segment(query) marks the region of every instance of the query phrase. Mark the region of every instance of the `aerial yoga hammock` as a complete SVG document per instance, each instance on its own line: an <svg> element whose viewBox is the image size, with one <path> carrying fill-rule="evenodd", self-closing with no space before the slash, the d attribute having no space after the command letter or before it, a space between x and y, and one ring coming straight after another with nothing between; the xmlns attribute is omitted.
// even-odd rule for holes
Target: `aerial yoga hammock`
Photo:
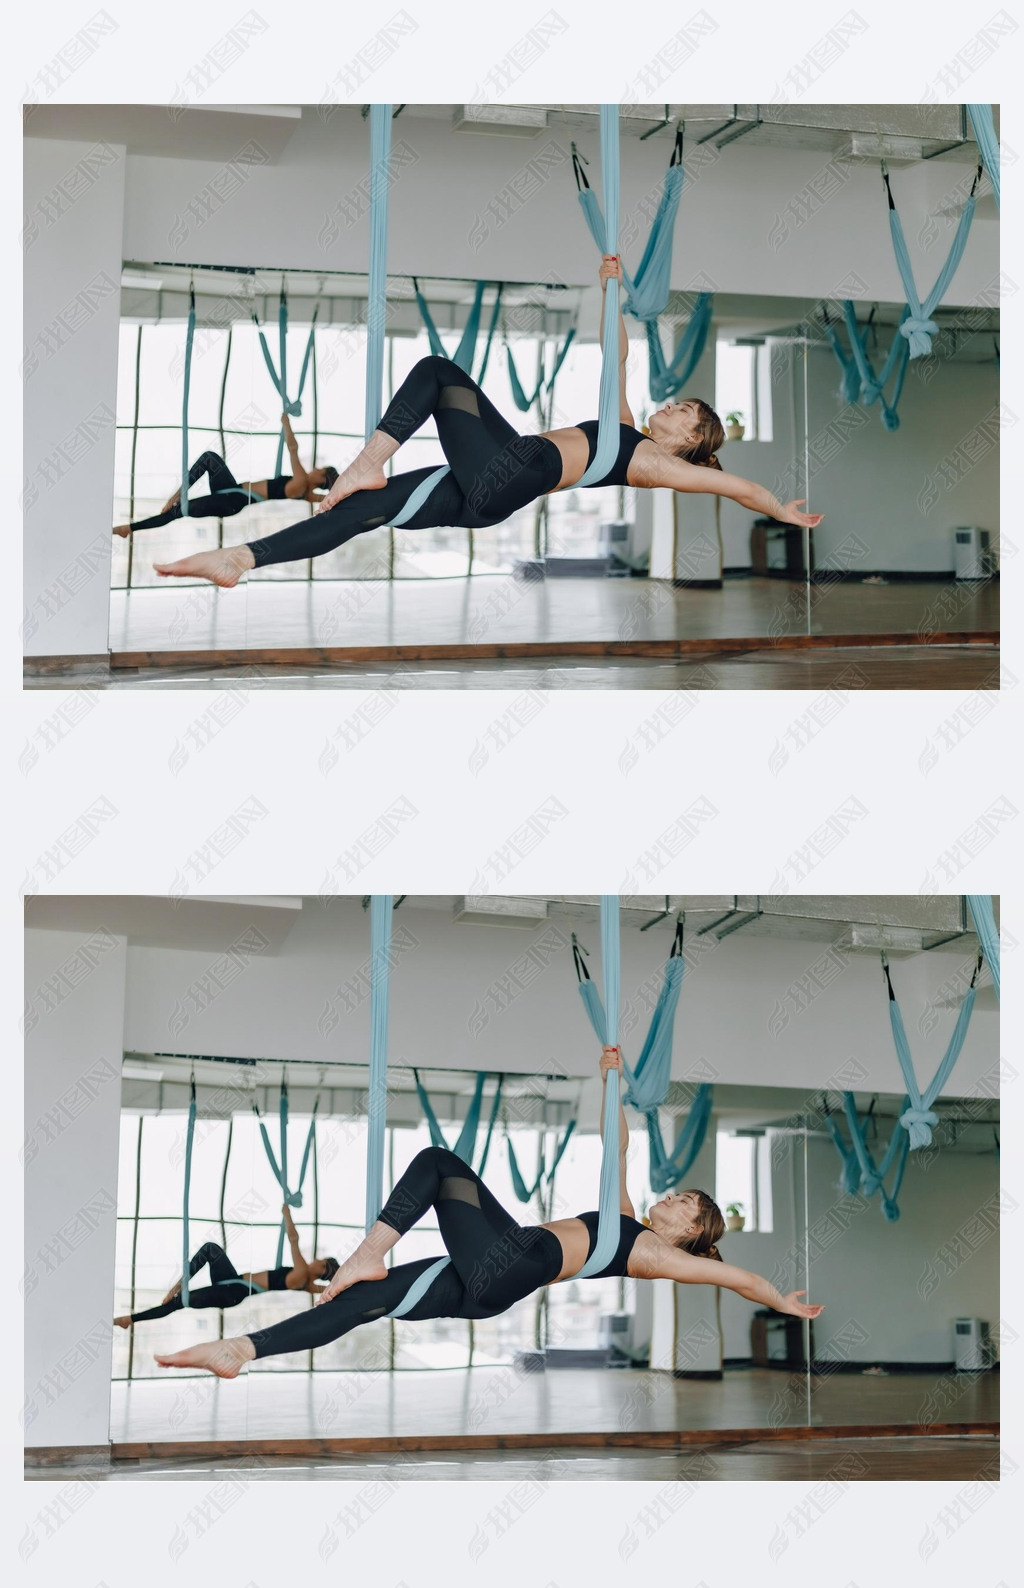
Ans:
<svg viewBox="0 0 1024 1588"><path fill-rule="evenodd" d="M314 1140L319 1098L314 1107L296 1191L287 1190L286 1132L288 1111L286 1086L282 1083L280 1110L282 1125L282 1170L278 1167L262 1120L259 1127L276 1176L284 1193L283 1222L277 1250L276 1266L268 1270L239 1273L220 1244L206 1242L194 1253L190 1252L189 1202L197 1106L195 1075L190 1080L189 1104L186 1129L182 1226L183 1266L181 1276L159 1305L127 1314L114 1320L117 1325L126 1329L136 1322L157 1320L183 1309L228 1308L238 1305L249 1295L282 1290L304 1290L315 1294L321 1287L315 1282L332 1278L339 1266L335 1257L305 1258L301 1251L300 1238L291 1217L291 1206L302 1206L301 1189ZM209 1285L197 1288L190 1282L205 1265L209 1271ZM282 1263L285 1236L290 1247L292 1262ZM259 1120L255 1102L252 1107Z"/></svg>
<svg viewBox="0 0 1024 1588"><path fill-rule="evenodd" d="M264 334L253 314L266 364L283 403L282 424L274 476L260 480L239 482L220 455L209 449L189 464L189 407L192 360L196 315L194 286L190 285L184 363L181 436L181 485L157 514L114 527L113 533L125 537L134 532L162 527L180 518L234 517L250 504L268 500L303 499L313 504L322 499L314 493L331 488L339 474L333 466L312 466L307 471L302 464L289 417L301 414L301 395L314 346L315 328L319 306L314 310L296 398L289 399L286 394L286 365L287 303L282 286L279 314L281 375L277 374ZM190 499L188 490L205 475L208 479L208 495ZM281 473L285 445L289 454L291 473Z"/></svg>
<svg viewBox="0 0 1024 1588"><path fill-rule="evenodd" d="M677 919L673 942L647 1035L635 1066L623 1066L628 1085L624 1100L645 1116L649 1145L649 1172L651 1187L659 1194L683 1182L704 1145L712 1113L713 1089L708 1083L698 1083L689 1112L672 1149L666 1149L658 1111L667 1101L670 1082L674 1025L684 973L683 942L684 925L682 915ZM580 994L590 1022L600 1037L605 1016L600 997L587 969L585 955L573 933L572 944Z"/></svg>
<svg viewBox="0 0 1024 1588"><path fill-rule="evenodd" d="M851 1146L845 1144L840 1126L829 1110L827 1096L823 1104L826 1125L842 1161L841 1188L848 1194L859 1194L868 1199L879 1191L885 1220L895 1223L900 1217L898 1199L910 1151L930 1147L939 1118L932 1106L950 1078L967 1038L976 998L976 982L987 957L998 992L998 938L989 933L985 904L991 917L991 900L986 896L967 896L975 921L981 948L944 1055L931 1080L923 1089L918 1082L900 1007L894 990L887 956L882 952L881 960L887 988L890 1025L906 1091L893 1132L878 1164L868 1144L867 1128L875 1106L873 1102L864 1121L860 1119L853 1092L842 1093ZM887 1191L886 1177L895 1163L895 1176Z"/></svg>
<svg viewBox="0 0 1024 1588"><path fill-rule="evenodd" d="M621 357L617 251L619 193L618 106L600 107L604 209L599 228L606 254L599 417L539 435L520 435L502 416L471 377L453 360L432 355L417 362L381 417L386 286L386 251L390 106L371 106L371 243L367 321L366 444L361 454L340 476L313 517L247 544L202 553L155 567L160 575L203 578L230 588L250 569L325 555L356 536L381 526L486 528L497 525L538 498L557 489L610 485L657 486L729 496L744 506L785 523L816 528L822 515L799 512L799 501L783 505L763 486L720 472L716 451L724 439L722 423L710 408L696 400L668 406L649 418L649 439L628 422ZM431 417L447 463L386 477L384 463Z"/></svg>
<svg viewBox="0 0 1024 1588"><path fill-rule="evenodd" d="M870 406L878 401L884 426L891 433L900 427L898 408L910 359L929 355L940 326L930 316L947 291L966 248L976 205L976 192L983 168L979 165L945 262L925 299L919 298L901 221L892 192L888 169L883 161L881 168L887 199L891 240L906 298L906 302L881 370L876 372L866 349L874 309L863 331L858 324L855 303L843 299L842 304L851 353L844 352L839 336L828 320L827 306L824 311L826 335L842 370L842 400ZM888 399L885 392L895 372L895 381Z"/></svg>
<svg viewBox="0 0 1024 1588"><path fill-rule="evenodd" d="M505 1210L470 1166L446 1147L432 1146L418 1153L394 1187L357 1251L349 1258L313 1308L265 1329L155 1358L164 1367L203 1368L230 1379L251 1359L323 1346L362 1324L384 1317L418 1320L448 1317L476 1319L494 1317L542 1287L562 1279L622 1275L671 1278L683 1283L713 1283L794 1316L815 1317L823 1309L800 1302L801 1291L783 1296L767 1279L707 1258L725 1225L717 1208L698 1192L670 1198L650 1209L651 1229L636 1221L625 1190L617 1048L607 1043L602 1059L605 1082L599 1209L546 1225L522 1226ZM371 974L370 1135L368 1147L368 1208L379 1204L381 1198L383 1093L386 1088L386 1006L390 896L375 896L371 925ZM602 938L605 981L605 1036L617 1034L619 998L618 897L602 896ZM448 1255L385 1267L384 1255L432 1208Z"/></svg>

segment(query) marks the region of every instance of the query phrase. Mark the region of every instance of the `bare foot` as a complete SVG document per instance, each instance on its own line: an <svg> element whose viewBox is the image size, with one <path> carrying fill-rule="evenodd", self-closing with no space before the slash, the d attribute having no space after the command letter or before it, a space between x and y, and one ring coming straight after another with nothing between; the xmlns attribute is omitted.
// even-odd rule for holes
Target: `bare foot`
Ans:
<svg viewBox="0 0 1024 1588"><path fill-rule="evenodd" d="M114 1325L123 1329L129 1329L132 1325L132 1320L131 1315L123 1315L113 1319Z"/></svg>
<svg viewBox="0 0 1024 1588"><path fill-rule="evenodd" d="M318 513L327 512L346 497L360 490L372 490L384 488L387 483L387 477L379 466L371 465L358 469L354 465L341 474L316 508Z"/></svg>
<svg viewBox="0 0 1024 1588"><path fill-rule="evenodd" d="M203 552L181 559L169 564L154 564L155 572L166 577L196 577L205 579L222 588L232 588L238 583L244 573L255 567L255 560L252 552L246 545Z"/></svg>
<svg viewBox="0 0 1024 1588"><path fill-rule="evenodd" d="M255 1358L255 1348L250 1338L243 1336L197 1345L168 1355L156 1355L154 1359L162 1367L192 1368L197 1367L207 1370L222 1378L235 1378L245 1363Z"/></svg>
<svg viewBox="0 0 1024 1588"><path fill-rule="evenodd" d="M362 1255L357 1251L340 1266L331 1282L316 1298L315 1305L323 1304L332 1300L344 1290L360 1282L387 1279L389 1271L379 1257L372 1254Z"/></svg>
<svg viewBox="0 0 1024 1588"><path fill-rule="evenodd" d="M126 539L131 533L131 524L124 524L113 527L113 534Z"/></svg>

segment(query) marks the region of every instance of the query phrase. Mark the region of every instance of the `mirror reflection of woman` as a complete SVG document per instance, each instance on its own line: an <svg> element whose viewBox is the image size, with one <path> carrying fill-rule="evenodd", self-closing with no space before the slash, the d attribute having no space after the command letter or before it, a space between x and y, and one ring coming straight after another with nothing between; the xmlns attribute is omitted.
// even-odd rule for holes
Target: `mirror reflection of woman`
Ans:
<svg viewBox="0 0 1024 1588"><path fill-rule="evenodd" d="M435 420L438 438L450 470L403 526L411 530L443 526L478 528L495 526L543 495L576 487L597 451L598 420L594 419L534 435L518 435L467 373L445 357L420 359L400 386L378 426L356 459L338 476L312 518L247 544L206 551L154 567L161 576L202 578L229 589L250 569L324 555L363 532L391 523L436 465L387 476L383 466L430 417ZM649 417L646 433L637 429L626 391L627 332L619 314L619 375L620 417L617 456L609 473L594 483L715 494L782 523L815 528L823 515L802 512L803 498L782 505L765 487L724 471L717 455L726 435L718 414L698 397L667 403ZM605 255L599 272L603 291L609 279L622 280L619 259Z"/></svg>
<svg viewBox="0 0 1024 1588"><path fill-rule="evenodd" d="M198 519L212 517L222 518L235 516L255 500L302 500L318 505L338 478L338 471L332 466L304 467L288 414L284 413L281 417L292 472L267 479L237 482L221 456L213 451L205 451L189 468L189 484L195 484L204 474L208 476L209 494L189 499L189 517ZM125 538L137 531L161 527L182 517L181 506L181 490L179 486L157 515L113 527L113 534Z"/></svg>
<svg viewBox="0 0 1024 1588"><path fill-rule="evenodd" d="M221 1246L211 1242L205 1244L192 1256L189 1266L190 1281L205 1265L209 1270L210 1284L204 1287L190 1287L189 1309L234 1307L252 1293L283 1290L302 1290L318 1295L324 1288L322 1281L328 1282L337 1274L339 1263L332 1257L306 1259L301 1250L300 1238L294 1224L290 1206L285 1202L282 1209L291 1255L291 1264L268 1270L238 1273ZM118 1327L127 1328L138 1322L160 1319L182 1309L180 1278L171 1288L158 1306L117 1317L113 1321Z"/></svg>
<svg viewBox="0 0 1024 1588"><path fill-rule="evenodd" d="M410 1320L495 1317L543 1286L575 1278L596 1246L598 1220L597 1210L535 1226L519 1226L467 1163L444 1147L429 1147L418 1153L400 1178L369 1233L323 1289L312 1308L265 1329L155 1357L160 1366L205 1369L230 1379L251 1359L320 1347L364 1323L391 1314L437 1257L386 1267L384 1258L407 1230L433 1209L450 1261L405 1314ZM704 1191L669 1192L649 1209L649 1228L637 1221L625 1179L629 1131L621 1108L619 1118L620 1213L618 1246L613 1258L597 1277L668 1278L682 1284L710 1284L733 1291L758 1305L801 1318L818 1318L824 1307L803 1302L804 1290L781 1294L769 1280L722 1260L717 1246L726 1226L719 1208ZM623 1067L619 1049L605 1046L600 1061L602 1077Z"/></svg>

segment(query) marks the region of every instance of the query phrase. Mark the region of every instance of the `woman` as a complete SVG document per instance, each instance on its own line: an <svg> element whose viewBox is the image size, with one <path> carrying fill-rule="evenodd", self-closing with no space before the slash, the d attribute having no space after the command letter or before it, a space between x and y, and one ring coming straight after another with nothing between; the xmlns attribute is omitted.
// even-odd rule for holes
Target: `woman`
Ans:
<svg viewBox="0 0 1024 1588"><path fill-rule="evenodd" d="M576 486L596 452L597 420L522 437L500 415L473 380L450 360L432 357L419 361L399 389L373 435L354 462L337 478L312 518L249 544L205 552L155 567L160 575L204 578L230 588L250 569L323 555L357 535L391 522L435 465L386 478L382 465L432 416L450 470L403 527L414 529L442 526L477 528L496 525L541 495ZM725 433L715 411L698 398L668 404L650 416L646 435L635 428L625 389L628 340L620 314L620 418L618 455L610 471L596 485L621 484L717 494L784 523L815 528L824 515L799 512L801 498L783 506L765 488L723 471L716 455ZM605 255L600 272L603 291L609 279L622 279L618 259Z"/></svg>
<svg viewBox="0 0 1024 1588"><path fill-rule="evenodd" d="M309 1310L263 1330L154 1357L162 1367L204 1368L226 1379L237 1375L247 1360L323 1346L363 1323L391 1313L435 1257L386 1268L383 1257L431 1207L435 1209L441 1236L451 1260L404 1316L414 1321L441 1317L482 1318L498 1315L542 1286L575 1277L596 1243L598 1215L595 1211L533 1227L521 1227L500 1205L469 1165L445 1148L430 1147L418 1153L396 1185L378 1219L353 1255L341 1266ZM801 1290L782 1296L768 1280L723 1262L716 1245L725 1227L719 1208L703 1191L671 1192L649 1210L649 1229L636 1220L626 1185L627 1124L620 1108L620 1234L615 1256L597 1277L669 1278L681 1283L708 1283L732 1290L754 1302L798 1317L817 1318L824 1308L800 1302ZM622 1070L619 1049L605 1047L600 1067L606 1084L609 1069Z"/></svg>
<svg viewBox="0 0 1024 1588"><path fill-rule="evenodd" d="M339 1265L334 1257L305 1259L301 1251L298 1233L293 1222L290 1206L286 1203L282 1208L292 1259L291 1265L239 1275L222 1248L214 1243L207 1243L190 1259L189 1274L191 1279L205 1264L209 1266L211 1285L190 1290L189 1308L233 1307L254 1292L285 1290L304 1290L318 1295L325 1287L314 1282L321 1279L330 1280L338 1273ZM115 1318L114 1324L127 1329L137 1322L162 1318L182 1308L179 1279L158 1306Z"/></svg>
<svg viewBox="0 0 1024 1588"><path fill-rule="evenodd" d="M256 481L237 482L222 458L212 451L204 452L189 469L189 484L193 484L205 473L208 477L211 494L189 500L189 518L233 517L254 500L302 499L315 504L324 499L315 492L332 486L338 478L338 471L330 466L304 469L299 456L298 446L287 413L281 415L292 473ZM113 534L126 537L135 531L161 527L183 516L180 505L181 491L179 487L158 515L114 527Z"/></svg>

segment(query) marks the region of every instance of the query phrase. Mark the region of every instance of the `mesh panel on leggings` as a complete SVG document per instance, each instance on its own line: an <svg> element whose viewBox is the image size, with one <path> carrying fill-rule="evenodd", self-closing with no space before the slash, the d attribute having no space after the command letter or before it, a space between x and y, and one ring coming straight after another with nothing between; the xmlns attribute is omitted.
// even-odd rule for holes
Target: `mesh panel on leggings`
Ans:
<svg viewBox="0 0 1024 1588"><path fill-rule="evenodd" d="M439 1199L446 1199L459 1200L474 1206L481 1207L478 1189L476 1183L463 1177L449 1177L442 1179L438 1195Z"/></svg>
<svg viewBox="0 0 1024 1588"><path fill-rule="evenodd" d="M475 391L471 389L456 385L449 385L442 388L437 407L442 408L456 408L478 417L480 412Z"/></svg>

